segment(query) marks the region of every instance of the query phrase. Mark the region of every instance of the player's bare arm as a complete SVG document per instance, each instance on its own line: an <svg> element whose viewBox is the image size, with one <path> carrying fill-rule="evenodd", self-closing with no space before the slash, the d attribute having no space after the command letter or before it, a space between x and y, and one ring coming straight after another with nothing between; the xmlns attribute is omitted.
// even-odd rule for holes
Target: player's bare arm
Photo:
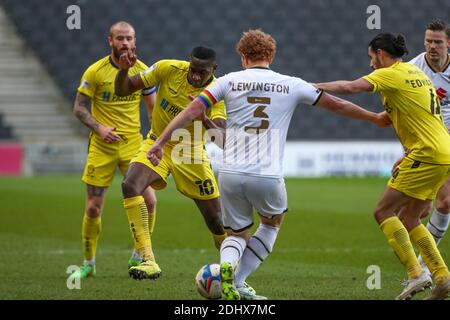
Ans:
<svg viewBox="0 0 450 320"><path fill-rule="evenodd" d="M207 130L212 142L222 149L223 149L225 139L226 119L217 118L213 120L207 117L204 111L200 116L196 118L201 121L206 130ZM196 97L192 95L189 95L189 97L193 102Z"/></svg>
<svg viewBox="0 0 450 320"><path fill-rule="evenodd" d="M119 70L116 76L115 81L115 94L118 96L126 96L136 91L144 88L145 86L139 74L137 74L131 77L128 76L128 70L136 63L137 57L132 49L127 51L127 52L122 54L119 59Z"/></svg>
<svg viewBox="0 0 450 320"><path fill-rule="evenodd" d="M147 157L153 165L158 165L162 158L163 152L163 148L165 144L170 138L172 134L176 129L183 128L189 123L199 117L203 117L206 108L199 98L196 98L191 104L174 118L168 125L164 130L160 136L154 143L151 149L147 153Z"/></svg>
<svg viewBox="0 0 450 320"><path fill-rule="evenodd" d="M156 93L151 93L153 94L143 96L143 99L145 103L147 109L147 113L149 122L151 122L152 118L152 114L154 106L156 99Z"/></svg>
<svg viewBox="0 0 450 320"><path fill-rule="evenodd" d="M333 112L350 118L369 121L375 124L380 127L386 127L390 126L391 122L389 117L386 112L377 113L371 112L352 103L346 100L324 93L323 93L319 100L317 104L322 107L328 110Z"/></svg>
<svg viewBox="0 0 450 320"><path fill-rule="evenodd" d="M91 104L91 98L83 94L78 92L76 96L75 103L74 102L73 112L76 117L84 124L91 129L91 130L96 131L100 125L92 116L89 111Z"/></svg>
<svg viewBox="0 0 450 320"><path fill-rule="evenodd" d="M369 82L362 78L356 79L358 80L350 81L342 80L324 83L318 83L314 85L314 86L323 90L329 92L337 94L349 94L361 92L371 92L373 89L373 85Z"/></svg>
<svg viewBox="0 0 450 320"><path fill-rule="evenodd" d="M116 142L120 140L120 136L114 133L115 128L105 126L100 123L93 118L89 110L91 103L91 98L79 92L77 92L73 110L74 115L85 125L93 131L100 135L103 140L108 143L112 143Z"/></svg>

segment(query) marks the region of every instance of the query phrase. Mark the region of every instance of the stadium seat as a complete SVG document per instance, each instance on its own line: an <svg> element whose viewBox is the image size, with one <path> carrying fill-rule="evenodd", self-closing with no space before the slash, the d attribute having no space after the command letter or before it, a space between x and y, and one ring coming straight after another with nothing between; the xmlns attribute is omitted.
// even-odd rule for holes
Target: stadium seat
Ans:
<svg viewBox="0 0 450 320"><path fill-rule="evenodd" d="M0 140L14 140L15 138L12 131L11 127L5 124L3 120L3 116L4 115L0 114Z"/></svg>

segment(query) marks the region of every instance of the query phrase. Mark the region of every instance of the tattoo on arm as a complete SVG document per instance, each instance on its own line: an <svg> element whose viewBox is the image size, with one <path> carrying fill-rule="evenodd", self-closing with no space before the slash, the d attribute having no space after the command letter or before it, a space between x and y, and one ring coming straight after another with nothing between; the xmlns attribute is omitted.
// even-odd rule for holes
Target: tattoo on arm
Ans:
<svg viewBox="0 0 450 320"><path fill-rule="evenodd" d="M92 116L88 109L90 107L91 101L90 97L80 93L77 93L76 99L74 107L74 113L77 118L84 124L91 129L91 130L96 131L100 125Z"/></svg>

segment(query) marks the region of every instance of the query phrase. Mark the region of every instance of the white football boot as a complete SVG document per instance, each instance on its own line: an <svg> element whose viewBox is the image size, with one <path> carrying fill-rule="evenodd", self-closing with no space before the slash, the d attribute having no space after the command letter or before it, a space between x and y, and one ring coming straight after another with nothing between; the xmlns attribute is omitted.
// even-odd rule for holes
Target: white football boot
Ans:
<svg viewBox="0 0 450 320"><path fill-rule="evenodd" d="M396 300L409 300L413 298L415 294L425 290L426 289L430 289L432 285L432 280L428 273L427 274L425 271L421 273L419 277L412 279L408 279L405 283L405 287L401 294L396 297Z"/></svg>

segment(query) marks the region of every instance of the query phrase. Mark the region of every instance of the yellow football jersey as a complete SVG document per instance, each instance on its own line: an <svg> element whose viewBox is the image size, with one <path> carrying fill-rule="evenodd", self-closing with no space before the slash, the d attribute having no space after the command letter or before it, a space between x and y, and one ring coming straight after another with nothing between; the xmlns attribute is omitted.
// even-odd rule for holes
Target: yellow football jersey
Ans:
<svg viewBox="0 0 450 320"><path fill-rule="evenodd" d="M190 104L190 102L202 92L204 88L198 88L191 86L187 80L189 68L189 62L177 60L160 60L145 71L140 73L142 79L146 87L158 86L156 100L152 115L152 126L149 135L150 138L152 134L158 138L171 120ZM212 119L218 119L216 118L226 119L226 114L224 102L220 101L207 110L207 116ZM202 125L200 130L194 131L194 123L192 122L185 128L191 137L190 141L184 140L182 141L190 144L194 141L203 143L204 128ZM165 146L172 147L179 142L174 142L169 140Z"/></svg>
<svg viewBox="0 0 450 320"><path fill-rule="evenodd" d="M421 161L434 164L450 164L450 136L442 120L439 100L432 82L420 69L410 63L398 62L389 67L378 69L363 78L370 82L374 87L373 92L380 92L383 106L390 116L394 128L402 144L409 152L409 157Z"/></svg>
<svg viewBox="0 0 450 320"><path fill-rule="evenodd" d="M157 90L153 87L137 91L130 95L125 97L120 97L114 94L114 83L118 68L113 62L109 55L91 65L83 74L78 91L90 97L91 99L91 112L93 117L102 124L109 127L115 127L117 134L140 133L140 107L141 95L148 95ZM129 71L129 75L134 75L149 68L145 64L138 60L135 64Z"/></svg>

